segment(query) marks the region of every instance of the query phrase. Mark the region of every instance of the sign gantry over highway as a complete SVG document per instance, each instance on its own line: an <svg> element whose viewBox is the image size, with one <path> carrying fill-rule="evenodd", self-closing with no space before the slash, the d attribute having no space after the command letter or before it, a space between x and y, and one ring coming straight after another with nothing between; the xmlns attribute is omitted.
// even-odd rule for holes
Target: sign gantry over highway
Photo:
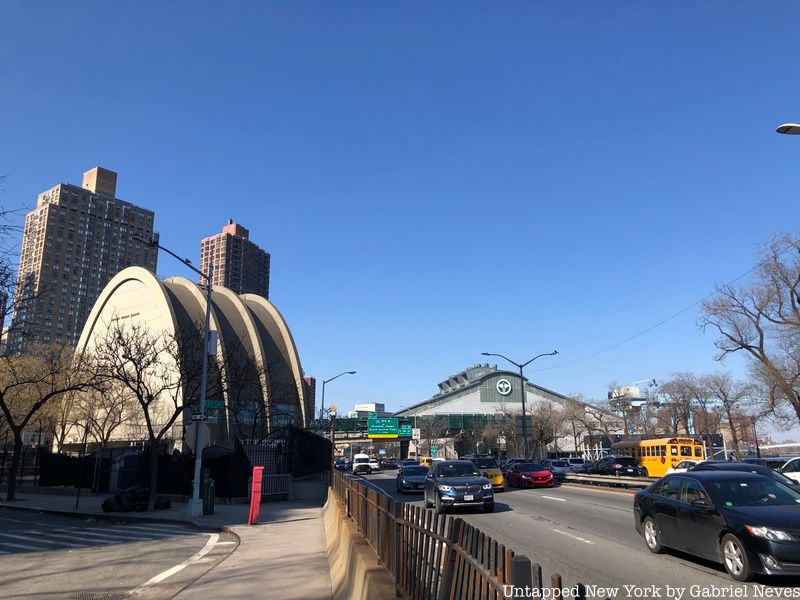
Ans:
<svg viewBox="0 0 800 600"><path fill-rule="evenodd" d="M384 439L409 438L412 436L412 426L410 422L399 423L399 419L395 417L379 417L371 413L367 420L367 433L369 438L376 439Z"/></svg>

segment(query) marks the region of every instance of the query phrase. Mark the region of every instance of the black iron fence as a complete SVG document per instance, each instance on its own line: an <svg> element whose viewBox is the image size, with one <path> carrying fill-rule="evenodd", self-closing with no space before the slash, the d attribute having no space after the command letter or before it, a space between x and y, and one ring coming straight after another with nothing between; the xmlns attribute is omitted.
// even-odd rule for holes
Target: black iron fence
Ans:
<svg viewBox="0 0 800 600"><path fill-rule="evenodd" d="M554 574L548 582L543 579L541 567L523 555L519 555L461 518L437 514L433 511L396 500L379 490L348 474L334 471L332 486L347 515L376 552L379 560L390 572L400 595L415 600L497 600L514 597L562 597L563 584L560 575ZM587 591L581 583L570 587L570 597L585 600Z"/></svg>

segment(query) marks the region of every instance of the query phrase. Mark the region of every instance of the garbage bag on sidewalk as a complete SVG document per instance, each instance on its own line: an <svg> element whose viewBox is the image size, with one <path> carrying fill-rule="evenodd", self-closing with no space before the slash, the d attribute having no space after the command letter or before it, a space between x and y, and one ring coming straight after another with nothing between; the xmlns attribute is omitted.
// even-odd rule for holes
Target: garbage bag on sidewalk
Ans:
<svg viewBox="0 0 800 600"><path fill-rule="evenodd" d="M144 485L135 485L130 487L116 492L113 496L106 499L102 504L102 508L104 512L117 512L146 511L148 503L149 487ZM171 508L171 500L166 496L158 494L155 499L155 509L158 510Z"/></svg>

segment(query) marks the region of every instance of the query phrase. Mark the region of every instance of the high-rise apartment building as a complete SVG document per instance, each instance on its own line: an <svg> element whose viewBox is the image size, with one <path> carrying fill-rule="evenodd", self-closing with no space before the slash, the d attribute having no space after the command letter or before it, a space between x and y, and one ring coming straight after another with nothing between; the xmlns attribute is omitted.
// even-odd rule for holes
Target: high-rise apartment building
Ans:
<svg viewBox="0 0 800 600"><path fill-rule="evenodd" d="M249 230L229 219L227 224L219 234L203 239L201 243L201 271L207 274L213 261L212 284L226 287L239 294L252 293L269 298L270 255L265 251L249 240Z"/></svg>
<svg viewBox="0 0 800 600"><path fill-rule="evenodd" d="M66 342L76 344L90 310L104 287L115 274L128 266L141 266L155 272L157 261L157 249L132 236L136 235L146 239L158 236L153 232L154 212L115 198L117 173L97 167L84 173L82 186L61 183L38 195L37 207L26 216L20 258L14 319L9 338L10 352L22 352L26 343Z"/></svg>

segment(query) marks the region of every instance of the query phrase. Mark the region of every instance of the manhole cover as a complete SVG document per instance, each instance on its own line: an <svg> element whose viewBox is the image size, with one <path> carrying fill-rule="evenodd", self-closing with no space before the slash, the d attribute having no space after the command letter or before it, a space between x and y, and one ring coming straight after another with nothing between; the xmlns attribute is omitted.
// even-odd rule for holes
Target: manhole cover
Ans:
<svg viewBox="0 0 800 600"><path fill-rule="evenodd" d="M124 592L83 592L70 595L68 600L129 600L129 595Z"/></svg>

